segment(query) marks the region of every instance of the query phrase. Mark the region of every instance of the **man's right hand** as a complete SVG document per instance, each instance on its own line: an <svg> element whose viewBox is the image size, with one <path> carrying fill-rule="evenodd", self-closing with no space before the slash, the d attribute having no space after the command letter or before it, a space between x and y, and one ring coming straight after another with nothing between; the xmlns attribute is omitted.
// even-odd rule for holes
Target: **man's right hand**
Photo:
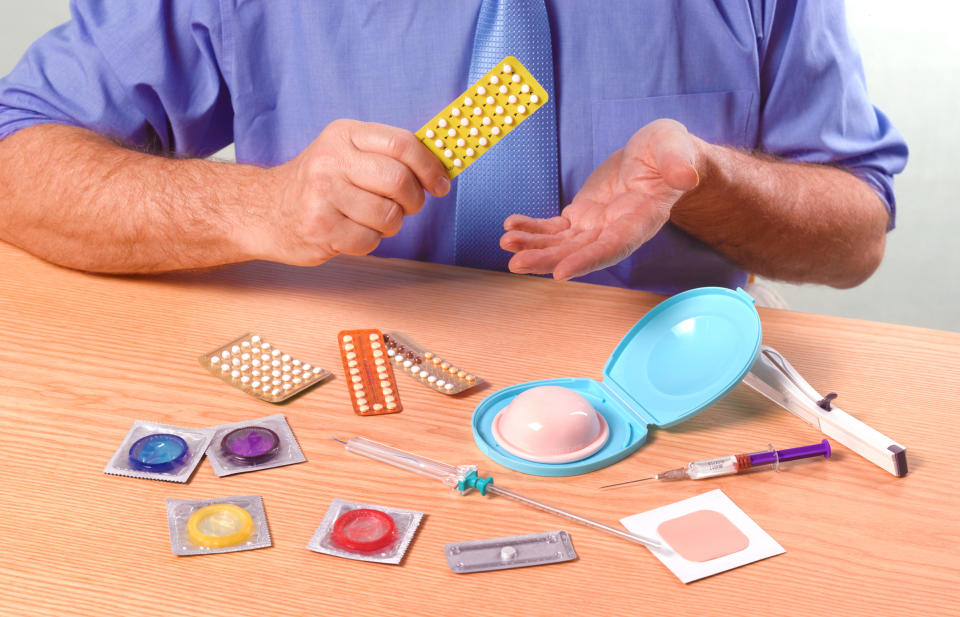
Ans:
<svg viewBox="0 0 960 617"><path fill-rule="evenodd" d="M356 255L367 254L376 248L382 237L394 236L400 230L404 216L416 213L423 207L425 190L440 198L450 190L450 183L443 165L411 132L386 125L348 120L337 120L330 123L315 140L294 159L269 171L278 197L274 207L255 213L259 223L249 241L260 258L296 265L310 266L322 263L341 253Z"/></svg>

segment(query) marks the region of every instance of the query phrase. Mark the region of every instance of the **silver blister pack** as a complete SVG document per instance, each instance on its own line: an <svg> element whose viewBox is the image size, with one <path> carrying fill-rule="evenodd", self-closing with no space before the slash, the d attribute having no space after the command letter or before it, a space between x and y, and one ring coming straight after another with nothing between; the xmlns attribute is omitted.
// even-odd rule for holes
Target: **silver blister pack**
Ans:
<svg viewBox="0 0 960 617"><path fill-rule="evenodd" d="M249 495L203 500L184 500L166 499L166 506L172 552L177 555L193 555L241 551L269 547L272 543L261 497L256 495Z"/></svg>
<svg viewBox="0 0 960 617"><path fill-rule="evenodd" d="M450 569L456 573L467 573L533 566L568 561L578 558L567 532L560 530L547 532L517 536L445 544L444 550Z"/></svg>
<svg viewBox="0 0 960 617"><path fill-rule="evenodd" d="M422 519L423 512L346 501L335 497L319 526L306 547L316 552L352 559L392 564L400 563Z"/></svg>
<svg viewBox="0 0 960 617"><path fill-rule="evenodd" d="M207 456L215 472L218 477L305 462L305 457L288 423L282 413L266 417L223 425L211 428L212 440L207 450Z"/></svg>
<svg viewBox="0 0 960 617"><path fill-rule="evenodd" d="M202 459L213 434L207 429L191 429L137 420L133 425L104 469L104 473L123 476L186 483Z"/></svg>

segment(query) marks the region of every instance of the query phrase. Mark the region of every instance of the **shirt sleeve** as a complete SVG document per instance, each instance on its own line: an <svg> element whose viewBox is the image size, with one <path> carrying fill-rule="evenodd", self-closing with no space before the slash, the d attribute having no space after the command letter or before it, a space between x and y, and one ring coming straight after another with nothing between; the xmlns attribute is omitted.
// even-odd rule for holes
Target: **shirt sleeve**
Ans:
<svg viewBox="0 0 960 617"><path fill-rule="evenodd" d="M842 166L866 182L879 194L886 204L890 214L888 230L894 227L896 210L893 188L893 175L902 171L906 164L908 152L904 139L883 113L872 105L869 99L859 53L847 30L844 3L832 1L798 0L772 0L763 4L763 35L760 43L761 63L761 83L764 96L761 113L761 147L767 152L793 160Z"/></svg>
<svg viewBox="0 0 960 617"><path fill-rule="evenodd" d="M36 40L10 74L0 80L0 140L30 125L54 123L80 126L144 149L188 156L206 156L233 142L233 109L220 60L223 56L220 16L216 0L138 0L134 3L103 0L72 0L70 21Z"/></svg>

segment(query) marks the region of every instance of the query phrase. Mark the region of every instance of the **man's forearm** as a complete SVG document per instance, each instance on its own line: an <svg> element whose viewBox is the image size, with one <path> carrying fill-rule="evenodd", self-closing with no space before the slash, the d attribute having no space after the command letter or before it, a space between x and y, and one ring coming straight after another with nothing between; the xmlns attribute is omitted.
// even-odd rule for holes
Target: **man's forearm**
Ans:
<svg viewBox="0 0 960 617"><path fill-rule="evenodd" d="M251 232L256 226L252 206L271 198L269 172L255 167L212 162L198 159L178 160L131 151L85 129L56 125L40 125L25 129L0 142L0 238L50 261L68 267L97 272L152 272L219 265L258 257Z"/></svg>
<svg viewBox="0 0 960 617"><path fill-rule="evenodd" d="M673 208L671 222L750 271L763 276L795 282L814 282L844 288L860 284L878 267L883 255L888 214L880 198L862 181L846 171L823 165L791 163L702 143L699 187L682 198Z"/></svg>

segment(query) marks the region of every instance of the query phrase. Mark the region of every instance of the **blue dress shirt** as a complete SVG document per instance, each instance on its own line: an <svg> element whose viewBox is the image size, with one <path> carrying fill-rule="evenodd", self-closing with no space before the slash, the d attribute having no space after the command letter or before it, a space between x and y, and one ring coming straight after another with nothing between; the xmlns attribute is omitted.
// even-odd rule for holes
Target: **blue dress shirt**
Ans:
<svg viewBox="0 0 960 617"><path fill-rule="evenodd" d="M26 126L51 122L82 126L146 148L205 157L234 141L238 161L272 167L295 157L334 118L355 118L415 130L465 89L480 0L73 0L71 21L53 30L32 45L10 75L0 80L0 139ZM868 98L858 51L847 33L842 3L835 0L547 0L554 52L562 201L569 204L592 170L646 123L663 116L681 121L694 134L710 142L765 151L791 160L841 165L867 182L886 202L894 219L892 176L904 167L908 151L902 137ZM707 246L669 224L628 260L580 280L672 293L701 285L743 285L747 274ZM446 263L453 261L454 190L442 200L428 196L423 211L406 219L398 236L384 239L374 254Z"/></svg>

